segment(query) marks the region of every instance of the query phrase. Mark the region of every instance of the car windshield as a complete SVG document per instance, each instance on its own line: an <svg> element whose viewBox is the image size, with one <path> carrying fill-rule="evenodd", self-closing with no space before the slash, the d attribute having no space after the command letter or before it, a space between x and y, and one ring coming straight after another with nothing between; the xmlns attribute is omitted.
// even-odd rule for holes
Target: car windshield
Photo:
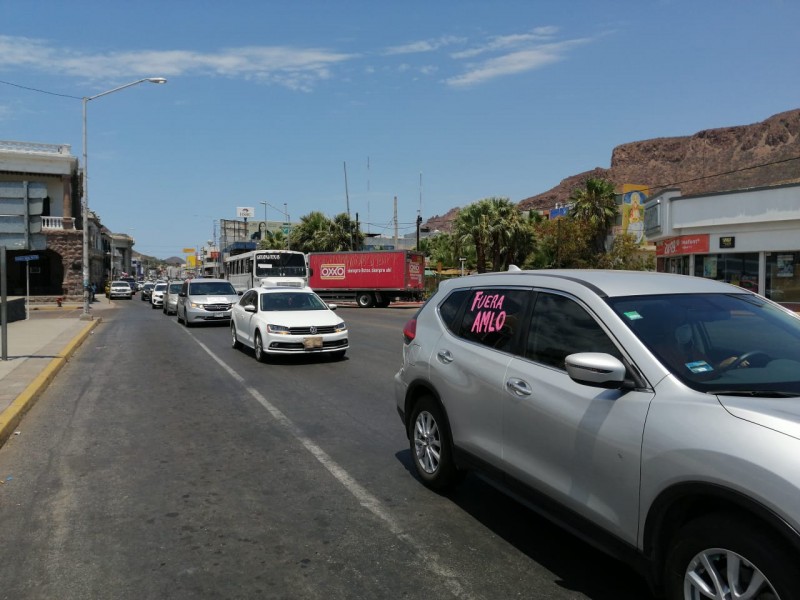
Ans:
<svg viewBox="0 0 800 600"><path fill-rule="evenodd" d="M158 283L160 284L156 284L154 288L154 291L162 291L166 290L167 286L165 283Z"/></svg>
<svg viewBox="0 0 800 600"><path fill-rule="evenodd" d="M236 295L236 292L232 285L228 282L216 282L211 281L207 282L195 282L190 284L189 295Z"/></svg>
<svg viewBox="0 0 800 600"><path fill-rule="evenodd" d="M263 311L296 311L327 310L327 306L319 297L314 294L297 292L283 292L279 293L274 293L262 294L260 300L260 309Z"/></svg>
<svg viewBox="0 0 800 600"><path fill-rule="evenodd" d="M711 393L751 393L769 395L769 391L800 395L800 318L754 294L685 294L681 295L643 296L612 298L607 301L626 324L666 367L687 385L699 391Z"/></svg>
<svg viewBox="0 0 800 600"><path fill-rule="evenodd" d="M168 293L172 294L176 294L180 292L182 285L181 281L177 283L173 283L169 285Z"/></svg>

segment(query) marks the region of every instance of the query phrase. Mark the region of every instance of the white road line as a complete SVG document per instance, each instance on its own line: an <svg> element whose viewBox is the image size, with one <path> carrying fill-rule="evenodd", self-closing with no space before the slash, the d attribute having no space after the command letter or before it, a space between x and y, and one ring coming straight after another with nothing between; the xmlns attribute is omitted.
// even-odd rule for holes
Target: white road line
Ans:
<svg viewBox="0 0 800 600"><path fill-rule="evenodd" d="M460 577L439 563L438 557L428 551L403 529L379 500L350 476L348 472L331 458L325 451L309 438L285 415L256 389L248 385L244 379L209 348L184 329L191 338L237 382L241 384L251 397L264 407L277 423L282 426L316 458L320 464L328 470L360 504L385 524L393 535L413 548L426 568L442 579L444 584L455 597L469 599L474 598L459 582Z"/></svg>

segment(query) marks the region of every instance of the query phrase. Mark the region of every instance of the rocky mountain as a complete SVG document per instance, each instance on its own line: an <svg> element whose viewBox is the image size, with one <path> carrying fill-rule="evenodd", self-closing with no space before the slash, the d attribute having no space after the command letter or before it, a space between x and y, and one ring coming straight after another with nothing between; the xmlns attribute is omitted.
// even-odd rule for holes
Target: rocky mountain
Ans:
<svg viewBox="0 0 800 600"><path fill-rule="evenodd" d="M558 186L520 201L518 205L522 210L553 208L557 203L566 203L573 190L582 186L586 178L599 177L611 180L620 191L623 184L649 185L652 195L665 189L679 188L684 196L794 182L800 182L800 108L775 115L759 123L748 125L704 130L690 136L663 138L627 143L613 148L610 168L597 168L564 178ZM454 207L446 215L431 217L425 225L432 230L448 231L459 209Z"/></svg>

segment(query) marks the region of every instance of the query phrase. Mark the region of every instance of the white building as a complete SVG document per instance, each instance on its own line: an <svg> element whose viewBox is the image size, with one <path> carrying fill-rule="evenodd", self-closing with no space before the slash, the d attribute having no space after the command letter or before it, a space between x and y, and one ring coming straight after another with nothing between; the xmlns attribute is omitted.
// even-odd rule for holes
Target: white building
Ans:
<svg viewBox="0 0 800 600"><path fill-rule="evenodd" d="M645 233L647 240L656 244L658 270L721 280L749 289L795 310L800 310L800 183L691 196L681 196L679 190L665 190L645 203Z"/></svg>

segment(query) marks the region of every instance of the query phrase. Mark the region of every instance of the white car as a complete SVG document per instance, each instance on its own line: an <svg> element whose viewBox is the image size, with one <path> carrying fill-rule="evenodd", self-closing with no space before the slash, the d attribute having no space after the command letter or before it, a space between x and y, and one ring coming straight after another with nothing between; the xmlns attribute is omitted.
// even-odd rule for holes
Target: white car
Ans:
<svg viewBox="0 0 800 600"><path fill-rule="evenodd" d="M243 345L254 349L256 359L263 362L268 355L279 355L319 353L327 353L338 359L343 358L348 347L348 332L345 322L334 313L335 305L328 305L308 287L288 288L268 285L263 287L250 289L243 294L239 302L232 308L231 329L232 348L238 348Z"/></svg>
<svg viewBox="0 0 800 600"><path fill-rule="evenodd" d="M124 281L113 281L110 286L109 291L109 299L117 297L123 297L121 298L131 299L133 294L132 290L128 282Z"/></svg>
<svg viewBox="0 0 800 600"><path fill-rule="evenodd" d="M157 282L152 290L150 297L151 308L155 309L158 308L163 308L164 302L164 295L167 289L167 282Z"/></svg>

